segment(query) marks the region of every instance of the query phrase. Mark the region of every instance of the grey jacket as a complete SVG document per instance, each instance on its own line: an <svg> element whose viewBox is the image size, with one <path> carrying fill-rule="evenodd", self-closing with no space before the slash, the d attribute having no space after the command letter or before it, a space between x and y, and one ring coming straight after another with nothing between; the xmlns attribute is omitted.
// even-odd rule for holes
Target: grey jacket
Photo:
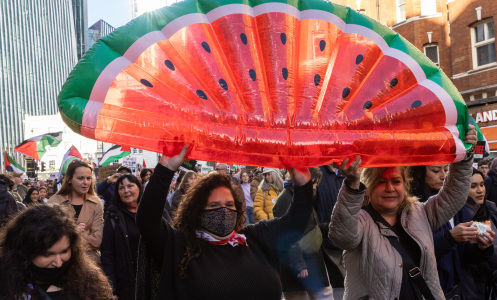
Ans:
<svg viewBox="0 0 497 300"><path fill-rule="evenodd" d="M363 184L361 190L352 190L344 182L338 196L337 203L333 211L330 224L329 237L336 245L344 250L344 266L347 272L345 282L345 288L344 299L356 300L361 298L379 300L398 299L400 294L402 275L402 259L400 255L391 245L386 236L396 236L394 232L381 223L375 223L369 214L361 209L365 190ZM417 242L421 250L420 268L426 282L436 299L445 299L438 278L432 231L438 228L449 220L463 207L469 192L473 161L472 157L461 162L451 164L450 169L443 186L438 194L429 198L425 203L416 202L404 208L401 214L401 223L405 231Z"/></svg>

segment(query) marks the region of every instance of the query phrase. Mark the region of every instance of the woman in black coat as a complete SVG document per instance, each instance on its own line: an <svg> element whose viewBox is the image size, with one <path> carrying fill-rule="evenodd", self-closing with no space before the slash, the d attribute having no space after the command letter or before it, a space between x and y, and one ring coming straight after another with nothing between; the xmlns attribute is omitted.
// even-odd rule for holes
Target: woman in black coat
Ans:
<svg viewBox="0 0 497 300"><path fill-rule="evenodd" d="M135 282L139 237L140 235L135 221L135 217L138 206L143 190L141 185L136 177L130 174L120 176L117 181L115 195L112 204L108 209L108 213L104 223L103 238L100 249L101 253L101 260L102 268L112 284L114 299L135 299Z"/></svg>

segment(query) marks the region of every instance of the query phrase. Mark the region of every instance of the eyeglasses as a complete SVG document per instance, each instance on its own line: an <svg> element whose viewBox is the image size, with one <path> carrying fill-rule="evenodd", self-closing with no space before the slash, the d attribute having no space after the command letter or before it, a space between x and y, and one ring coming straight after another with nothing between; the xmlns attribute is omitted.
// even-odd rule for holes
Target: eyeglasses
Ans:
<svg viewBox="0 0 497 300"><path fill-rule="evenodd" d="M217 168L214 170L219 171L226 171L226 169L221 168Z"/></svg>

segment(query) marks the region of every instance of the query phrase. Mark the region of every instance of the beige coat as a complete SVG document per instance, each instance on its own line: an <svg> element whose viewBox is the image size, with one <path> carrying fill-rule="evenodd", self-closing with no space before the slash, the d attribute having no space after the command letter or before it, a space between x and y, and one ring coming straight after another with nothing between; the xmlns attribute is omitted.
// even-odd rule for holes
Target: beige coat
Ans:
<svg viewBox="0 0 497 300"><path fill-rule="evenodd" d="M343 256L346 273L344 300L351 299L355 300L367 296L372 300L398 299L400 294L402 275L402 259L399 253L393 248L388 240L387 236L396 236L393 232L381 223L375 223L369 214L361 209L364 196L364 188L360 191L352 190L344 183L339 193L337 201L333 211L330 224L329 237L337 247L345 250ZM411 206L407 206L401 213L401 223L404 229L418 244L421 250L420 268L426 282L436 299L445 299L438 278L432 231L440 227L456 214L462 207L466 201L470 186L470 179L472 172L472 159L450 165L450 171L439 194L431 197L424 203L416 202Z"/></svg>
<svg viewBox="0 0 497 300"><path fill-rule="evenodd" d="M87 230L82 233L82 235L87 245L89 254L94 258L98 258L97 252L102 241L104 221L103 218L103 206L101 200L96 196L88 196L86 200L84 201L82 209L76 223L78 224L82 223L86 224ZM48 203L52 203L60 205L70 217L74 217L76 213L67 196L53 195L48 201Z"/></svg>

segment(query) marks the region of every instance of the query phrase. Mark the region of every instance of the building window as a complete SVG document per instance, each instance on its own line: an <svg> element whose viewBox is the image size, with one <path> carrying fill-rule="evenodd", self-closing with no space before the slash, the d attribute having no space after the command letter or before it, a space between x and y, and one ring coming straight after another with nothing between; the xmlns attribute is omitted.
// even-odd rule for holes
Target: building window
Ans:
<svg viewBox="0 0 497 300"><path fill-rule="evenodd" d="M438 45L436 44L428 44L424 46L424 54L434 63L438 66L439 66L439 54Z"/></svg>
<svg viewBox="0 0 497 300"><path fill-rule="evenodd" d="M398 23L406 20L405 4L405 0L397 0L397 21Z"/></svg>
<svg viewBox="0 0 497 300"><path fill-rule="evenodd" d="M135 148L133 148L133 154L136 154L137 153L137 149Z"/></svg>
<svg viewBox="0 0 497 300"><path fill-rule="evenodd" d="M433 15L437 13L437 5L436 0L424 0L422 1L421 2L421 15L427 16L428 15Z"/></svg>
<svg viewBox="0 0 497 300"><path fill-rule="evenodd" d="M55 168L55 160L49 160L49 168L50 170L54 170Z"/></svg>
<svg viewBox="0 0 497 300"><path fill-rule="evenodd" d="M143 152L143 150L141 149L139 149L139 153L142 154Z"/></svg>
<svg viewBox="0 0 497 300"><path fill-rule="evenodd" d="M489 64L497 61L496 56L495 38L494 29L494 20L490 21L483 21L478 23L471 29L473 61L473 67L475 68Z"/></svg>

